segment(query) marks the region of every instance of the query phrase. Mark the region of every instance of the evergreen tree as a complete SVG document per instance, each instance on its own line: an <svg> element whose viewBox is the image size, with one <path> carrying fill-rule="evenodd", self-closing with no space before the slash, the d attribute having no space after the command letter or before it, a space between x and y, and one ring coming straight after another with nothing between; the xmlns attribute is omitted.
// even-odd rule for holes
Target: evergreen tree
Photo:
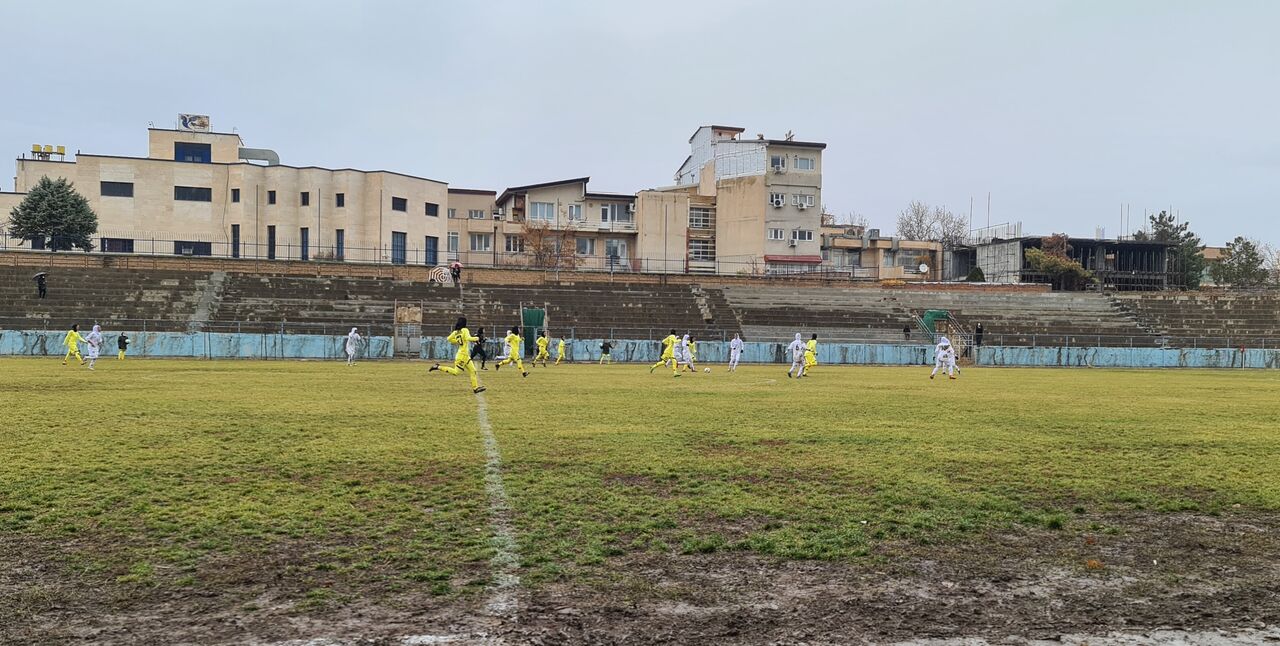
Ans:
<svg viewBox="0 0 1280 646"><path fill-rule="evenodd" d="M1240 287L1251 287L1265 285L1270 275L1264 265L1264 258L1257 244L1250 240L1238 235L1226 248L1221 261L1210 268L1210 273L1215 283Z"/></svg>
<svg viewBox="0 0 1280 646"><path fill-rule="evenodd" d="M87 200L75 190L73 184L62 178L52 180L46 176L42 178L21 203L11 211L8 226L10 237L42 242L49 249L56 251L79 248L89 252L94 248L91 239L97 229L97 217L90 207Z"/></svg>
<svg viewBox="0 0 1280 646"><path fill-rule="evenodd" d="M1203 246L1199 237L1189 230L1189 222L1177 223L1174 217L1165 211L1149 216L1150 231L1133 236L1138 240L1151 240L1178 244L1169 250L1169 271L1176 274L1178 282L1189 289L1195 289L1199 287L1206 263L1202 254Z"/></svg>

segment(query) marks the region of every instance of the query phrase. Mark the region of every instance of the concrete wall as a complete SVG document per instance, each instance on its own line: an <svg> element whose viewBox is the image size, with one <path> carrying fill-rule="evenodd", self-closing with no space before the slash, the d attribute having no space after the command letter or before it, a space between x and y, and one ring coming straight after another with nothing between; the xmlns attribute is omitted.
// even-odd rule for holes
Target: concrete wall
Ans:
<svg viewBox="0 0 1280 646"><path fill-rule="evenodd" d="M1104 367L1150 368L1280 368L1280 350L1238 349L1217 349L1103 348L990 347L981 347L976 356L978 365L990 366Z"/></svg>
<svg viewBox="0 0 1280 646"><path fill-rule="evenodd" d="M198 358L221 359L235 358L256 359L345 359L345 336L220 333L130 332L129 357ZM63 356L67 349L61 344L66 331L42 331L0 330L0 355L39 356ZM391 337L366 337L368 343L360 352L359 358L392 358ZM103 358L114 360L116 355L117 334L106 330Z"/></svg>

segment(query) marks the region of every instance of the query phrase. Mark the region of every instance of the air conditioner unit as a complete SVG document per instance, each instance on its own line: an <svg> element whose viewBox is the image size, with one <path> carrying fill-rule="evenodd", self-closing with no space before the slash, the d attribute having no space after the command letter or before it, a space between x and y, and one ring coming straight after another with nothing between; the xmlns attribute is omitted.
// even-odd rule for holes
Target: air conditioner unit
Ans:
<svg viewBox="0 0 1280 646"><path fill-rule="evenodd" d="M772 206L776 208L781 208L784 204L784 199L780 197L772 198L771 201Z"/></svg>
<svg viewBox="0 0 1280 646"><path fill-rule="evenodd" d="M776 165L772 167L774 172L780 174L784 174L786 171L785 166L780 165Z"/></svg>
<svg viewBox="0 0 1280 646"><path fill-rule="evenodd" d="M629 203L627 209L628 213L635 213L636 209L635 204L633 203Z"/></svg>
<svg viewBox="0 0 1280 646"><path fill-rule="evenodd" d="M796 247L797 245L797 240L793 238L789 241L789 247Z"/></svg>
<svg viewBox="0 0 1280 646"><path fill-rule="evenodd" d="M492 215L493 219L499 221L503 219L503 215L500 211L498 212L494 212Z"/></svg>
<svg viewBox="0 0 1280 646"><path fill-rule="evenodd" d="M796 205L799 210L804 210L808 208L809 208L807 204L802 202Z"/></svg>
<svg viewBox="0 0 1280 646"><path fill-rule="evenodd" d="M504 209L502 207L498 207L495 211L495 215L501 216L505 215Z"/></svg>

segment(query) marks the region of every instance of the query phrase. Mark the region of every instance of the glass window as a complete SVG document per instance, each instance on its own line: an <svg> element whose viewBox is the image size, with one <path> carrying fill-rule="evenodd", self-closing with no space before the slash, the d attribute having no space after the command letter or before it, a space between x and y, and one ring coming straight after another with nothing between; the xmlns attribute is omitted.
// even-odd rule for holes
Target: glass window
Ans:
<svg viewBox="0 0 1280 646"><path fill-rule="evenodd" d="M504 241L505 247L505 251L511 253L523 253L525 250L525 241L523 237L514 235L506 235Z"/></svg>
<svg viewBox="0 0 1280 646"><path fill-rule="evenodd" d="M813 241L813 230L804 230L798 229L792 231L792 239L798 241Z"/></svg>
<svg viewBox="0 0 1280 646"><path fill-rule="evenodd" d="M775 207L782 207L785 203L785 194L781 193L770 193L770 204Z"/></svg>
<svg viewBox="0 0 1280 646"><path fill-rule="evenodd" d="M813 207L816 203L816 196L803 194L793 194L793 204L798 206L802 205L808 207Z"/></svg>
<svg viewBox="0 0 1280 646"><path fill-rule="evenodd" d="M234 203L240 203L240 188L232 188L231 191L231 201Z"/></svg>
<svg viewBox="0 0 1280 646"><path fill-rule="evenodd" d="M134 193L134 184L130 182L116 182L102 181L100 184L100 195L106 197L106 196L119 197L133 197Z"/></svg>
<svg viewBox="0 0 1280 646"><path fill-rule="evenodd" d="M782 228L768 228L768 240L776 240L780 241L785 239L784 232Z"/></svg>
<svg viewBox="0 0 1280 646"><path fill-rule="evenodd" d="M882 255L882 266L887 267L893 267L896 261L896 252L892 250L885 250Z"/></svg>
<svg viewBox="0 0 1280 646"><path fill-rule="evenodd" d="M697 261L715 261L715 244L714 240L700 239L690 239L688 245L690 260Z"/></svg>
<svg viewBox="0 0 1280 646"><path fill-rule="evenodd" d="M605 245L605 255L610 258L627 258L627 247L626 240L622 239L607 239Z"/></svg>
<svg viewBox="0 0 1280 646"><path fill-rule="evenodd" d="M770 166L775 169L786 169L786 155L772 155L770 159Z"/></svg>
<svg viewBox="0 0 1280 646"><path fill-rule="evenodd" d="M109 253L133 253L134 249L134 239L110 238L102 238L100 243L101 251Z"/></svg>
<svg viewBox="0 0 1280 646"><path fill-rule="evenodd" d="M578 237L580 238L576 238L576 250L578 255L587 256L591 256L595 255L595 245L596 239L594 238Z"/></svg>
<svg viewBox="0 0 1280 646"><path fill-rule="evenodd" d="M492 234L470 233L470 251L492 251Z"/></svg>
<svg viewBox="0 0 1280 646"><path fill-rule="evenodd" d="M448 208L447 211L447 217L450 219L456 219L457 215L457 211L456 208Z"/></svg>
<svg viewBox="0 0 1280 646"><path fill-rule="evenodd" d="M393 196L391 199L391 207L393 211L407 212L407 198Z"/></svg>
<svg viewBox="0 0 1280 646"><path fill-rule="evenodd" d="M810 157L796 157L795 168L798 170L804 170L811 171L816 168L816 163L814 158Z"/></svg>
<svg viewBox="0 0 1280 646"><path fill-rule="evenodd" d="M582 208L582 204L569 204L567 207L567 216L570 221L579 221L583 220Z"/></svg>
<svg viewBox="0 0 1280 646"><path fill-rule="evenodd" d="M345 193L335 193L335 208L343 208L345 205Z"/></svg>
<svg viewBox="0 0 1280 646"><path fill-rule="evenodd" d="M485 213L483 209L469 209L468 212L468 219L485 219Z"/></svg>
<svg viewBox="0 0 1280 646"><path fill-rule="evenodd" d="M429 217L438 217L438 211L439 205L434 203L427 202L425 205L425 215Z"/></svg>
<svg viewBox="0 0 1280 646"><path fill-rule="evenodd" d="M277 201L277 196L275 190L268 190L268 205L275 205Z"/></svg>
<svg viewBox="0 0 1280 646"><path fill-rule="evenodd" d="M200 256L211 256L211 242L187 241L174 241L174 255Z"/></svg>
<svg viewBox="0 0 1280 646"><path fill-rule="evenodd" d="M459 232L448 232L447 237L447 251L450 255L450 259L456 259L459 251Z"/></svg>
<svg viewBox="0 0 1280 646"><path fill-rule="evenodd" d="M175 154L174 161L200 163L211 163L211 144L205 143L175 142L174 147Z"/></svg>
<svg viewBox="0 0 1280 646"><path fill-rule="evenodd" d="M555 204L546 202L531 202L529 219L550 222L555 222Z"/></svg>
<svg viewBox="0 0 1280 646"><path fill-rule="evenodd" d="M711 229L712 213L711 209L699 207L692 207L689 212L689 227L696 229Z"/></svg>
<svg viewBox="0 0 1280 646"><path fill-rule="evenodd" d="M300 206L309 206L310 201L310 197L309 192L300 192Z"/></svg>
<svg viewBox="0 0 1280 646"><path fill-rule="evenodd" d="M174 199L180 201L212 202L212 192L211 188L201 187L174 186Z"/></svg>

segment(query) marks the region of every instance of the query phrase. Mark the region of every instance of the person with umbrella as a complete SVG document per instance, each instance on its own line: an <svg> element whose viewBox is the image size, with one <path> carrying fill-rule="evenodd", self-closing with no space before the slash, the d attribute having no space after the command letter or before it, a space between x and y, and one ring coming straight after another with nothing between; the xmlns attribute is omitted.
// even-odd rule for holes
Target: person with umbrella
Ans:
<svg viewBox="0 0 1280 646"><path fill-rule="evenodd" d="M460 285L463 266L461 262L455 261L450 265L450 273L455 285Z"/></svg>
<svg viewBox="0 0 1280 646"><path fill-rule="evenodd" d="M39 272L32 277L36 284L39 299L45 299L47 295L47 285L46 280L47 276L47 272Z"/></svg>

